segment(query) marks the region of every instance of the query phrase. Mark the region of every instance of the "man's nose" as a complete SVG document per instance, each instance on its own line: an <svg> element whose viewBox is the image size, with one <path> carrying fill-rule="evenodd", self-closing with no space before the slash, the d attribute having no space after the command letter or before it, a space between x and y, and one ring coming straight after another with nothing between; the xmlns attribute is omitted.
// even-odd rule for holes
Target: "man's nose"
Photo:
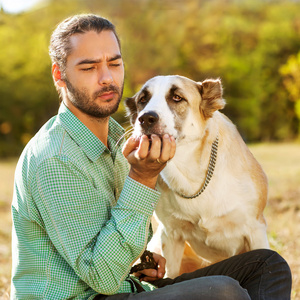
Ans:
<svg viewBox="0 0 300 300"><path fill-rule="evenodd" d="M102 66L99 71L98 77L98 81L99 85L104 85L111 84L113 82L113 78L111 73L108 67L109 66Z"/></svg>

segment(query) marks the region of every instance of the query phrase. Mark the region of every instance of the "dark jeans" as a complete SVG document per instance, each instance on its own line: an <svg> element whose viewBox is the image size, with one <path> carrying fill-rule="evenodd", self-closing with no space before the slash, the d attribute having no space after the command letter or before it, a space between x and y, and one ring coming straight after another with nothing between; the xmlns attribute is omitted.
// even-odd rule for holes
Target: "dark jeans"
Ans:
<svg viewBox="0 0 300 300"><path fill-rule="evenodd" d="M214 300L224 299L237 300L249 299L256 300L289 300L291 291L291 274L289 266L281 256L272 250L260 249L235 256L205 268L190 273L186 273L173 279L167 278L158 280L153 283L159 288L152 292L130 293L123 293L110 296L98 295L95 299L108 300L141 300L139 299L152 300L160 299L165 300L195 300L193 299Z"/></svg>

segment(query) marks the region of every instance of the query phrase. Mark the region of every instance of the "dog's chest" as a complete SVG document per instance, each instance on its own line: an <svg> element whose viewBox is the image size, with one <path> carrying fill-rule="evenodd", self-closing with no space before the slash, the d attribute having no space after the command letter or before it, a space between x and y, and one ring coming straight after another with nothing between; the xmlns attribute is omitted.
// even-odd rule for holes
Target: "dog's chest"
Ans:
<svg viewBox="0 0 300 300"><path fill-rule="evenodd" d="M167 210L168 218L167 222L163 223L178 237L183 238L187 240L191 239L191 238L204 241L206 239L209 229L206 225L206 223L203 219L199 211L191 206L185 207L183 208L181 204L179 207L173 207L169 206ZM165 214L164 218L167 216Z"/></svg>
<svg viewBox="0 0 300 300"><path fill-rule="evenodd" d="M205 241L205 240L207 236L208 230L204 225L203 227L202 221L200 218L198 222L192 222L188 220L186 220L174 218L172 224L173 222L174 233L179 237L181 237L186 240L195 239L195 238L198 240Z"/></svg>

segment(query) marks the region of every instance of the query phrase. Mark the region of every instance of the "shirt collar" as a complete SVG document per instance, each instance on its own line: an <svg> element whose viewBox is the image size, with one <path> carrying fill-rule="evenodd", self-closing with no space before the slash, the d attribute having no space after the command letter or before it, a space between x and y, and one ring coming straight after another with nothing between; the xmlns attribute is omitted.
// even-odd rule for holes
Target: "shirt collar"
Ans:
<svg viewBox="0 0 300 300"><path fill-rule="evenodd" d="M62 101L59 110L58 115L58 119L64 128L75 142L79 145L85 153L89 159L90 159L94 162L99 158L104 151L109 151L105 145L74 115L65 105ZM109 118L109 128L108 141L110 146L113 151L117 150L116 144L121 142L120 140L124 134L124 130L122 126L117 123L113 118Z"/></svg>

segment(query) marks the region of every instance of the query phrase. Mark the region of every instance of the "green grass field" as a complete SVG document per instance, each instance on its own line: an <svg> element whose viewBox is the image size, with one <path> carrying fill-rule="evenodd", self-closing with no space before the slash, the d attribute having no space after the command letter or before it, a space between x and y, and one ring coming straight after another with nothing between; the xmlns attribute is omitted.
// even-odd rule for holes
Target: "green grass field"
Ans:
<svg viewBox="0 0 300 300"><path fill-rule="evenodd" d="M263 144L251 145L250 148L253 154L262 165L269 179L269 202L265 211L265 215L268 223L268 232L271 248L279 252L288 262L291 268L293 275L293 281L292 300L300 300L300 194L300 143L290 143L288 144ZM0 299L9 299L10 285L11 261L11 220L10 207L12 194L14 170L16 163L15 159L0 160Z"/></svg>

